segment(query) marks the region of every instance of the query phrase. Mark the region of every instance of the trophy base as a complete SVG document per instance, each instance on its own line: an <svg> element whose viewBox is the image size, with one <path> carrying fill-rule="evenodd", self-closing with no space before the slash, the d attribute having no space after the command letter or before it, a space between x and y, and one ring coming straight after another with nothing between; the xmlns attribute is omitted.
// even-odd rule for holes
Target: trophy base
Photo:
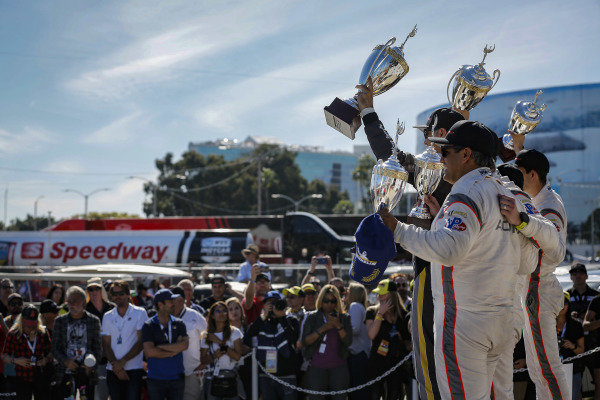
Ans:
<svg viewBox="0 0 600 400"><path fill-rule="evenodd" d="M503 136L502 140L504 147L510 150L513 150L514 152L514 146L513 139L511 135L507 133Z"/></svg>
<svg viewBox="0 0 600 400"><path fill-rule="evenodd" d="M354 140L356 131L359 129L362 123L360 117L359 111L354 107L336 97L332 103L324 108L325 117L327 124L341 133L353 140Z"/></svg>
<svg viewBox="0 0 600 400"><path fill-rule="evenodd" d="M427 219L431 219L433 218L429 211L427 207L420 204L417 204L411 211L408 216L410 218Z"/></svg>

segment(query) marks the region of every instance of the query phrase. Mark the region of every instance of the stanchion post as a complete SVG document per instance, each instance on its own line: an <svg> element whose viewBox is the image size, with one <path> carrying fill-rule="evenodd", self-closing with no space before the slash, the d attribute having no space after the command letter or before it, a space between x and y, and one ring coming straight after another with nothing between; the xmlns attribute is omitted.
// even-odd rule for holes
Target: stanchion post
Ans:
<svg viewBox="0 0 600 400"><path fill-rule="evenodd" d="M412 390L412 399L410 400L419 400L419 390L417 381L414 379L411 380Z"/></svg>
<svg viewBox="0 0 600 400"><path fill-rule="evenodd" d="M258 400L258 368L256 356L256 348L252 348L252 353L252 400Z"/></svg>

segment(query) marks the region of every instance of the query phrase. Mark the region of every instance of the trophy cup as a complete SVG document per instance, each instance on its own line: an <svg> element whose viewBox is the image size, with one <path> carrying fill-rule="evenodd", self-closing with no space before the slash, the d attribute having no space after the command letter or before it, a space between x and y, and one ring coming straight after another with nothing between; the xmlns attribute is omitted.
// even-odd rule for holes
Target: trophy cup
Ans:
<svg viewBox="0 0 600 400"><path fill-rule="evenodd" d="M364 64L360 77L359 83L364 85L369 77L372 77L373 83L373 92L374 96L379 95L390 89L404 77L409 72L409 67L404 58L403 48L408 39L415 36L417 29L416 24L400 47L396 46L392 47L396 40L394 37L389 40L383 45L378 45L374 48ZM361 125L361 122L356 99L352 98L343 101L336 97L332 103L324 108L325 117L327 124L353 140L355 137L355 133Z"/></svg>
<svg viewBox="0 0 600 400"><path fill-rule="evenodd" d="M379 160L373 168L371 180L370 191L371 197L373 201L375 212L377 212L382 204L386 206L390 212L396 207L402 196L404 188L408 178L408 173L399 163L396 155L397 151L397 144L399 136L403 133L405 128L404 123L400 124L399 119L397 125L396 138L392 154L387 161Z"/></svg>
<svg viewBox="0 0 600 400"><path fill-rule="evenodd" d="M519 135L525 135L534 130L541 121L542 115L546 108L546 103L539 107L536 107L536 102L539 95L543 93L543 90L538 90L535 95L533 102L519 101L516 104L512 112L508 130ZM505 147L511 150L514 150L512 135L506 133L503 137L503 143Z"/></svg>
<svg viewBox="0 0 600 400"><path fill-rule="evenodd" d="M415 156L415 163L414 180L417 191L421 201L409 212L409 217L413 217L421 219L431 219L432 217L428 209L425 204L424 197L433 193L439 184L444 174L444 165L440 162L441 156L436 151L434 147L430 144L423 153ZM431 129L434 131L435 127Z"/></svg>
<svg viewBox="0 0 600 400"><path fill-rule="evenodd" d="M486 45L484 49L484 55L482 61L477 65L463 65L453 74L448 83L447 90L448 101L455 109L462 110L471 110L477 105L498 82L500 76L500 72L497 68L493 73L496 82L487 73L483 67L486 55L494 51L495 47L489 47ZM449 88L454 78L454 84L451 98L449 94Z"/></svg>

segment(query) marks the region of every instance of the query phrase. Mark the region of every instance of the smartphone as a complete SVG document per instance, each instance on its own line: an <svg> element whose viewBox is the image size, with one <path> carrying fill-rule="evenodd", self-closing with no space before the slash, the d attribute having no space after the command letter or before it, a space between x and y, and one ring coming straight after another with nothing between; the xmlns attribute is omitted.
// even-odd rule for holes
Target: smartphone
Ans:
<svg viewBox="0 0 600 400"><path fill-rule="evenodd" d="M262 266L258 269L262 272L269 272L269 267L267 266Z"/></svg>
<svg viewBox="0 0 600 400"><path fill-rule="evenodd" d="M327 258L325 257L318 257L316 258L317 264L327 264Z"/></svg>

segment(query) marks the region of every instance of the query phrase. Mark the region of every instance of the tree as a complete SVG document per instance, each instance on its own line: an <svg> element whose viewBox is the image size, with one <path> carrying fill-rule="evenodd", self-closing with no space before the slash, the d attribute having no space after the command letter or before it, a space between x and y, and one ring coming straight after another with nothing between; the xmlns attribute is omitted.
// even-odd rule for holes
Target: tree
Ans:
<svg viewBox="0 0 600 400"><path fill-rule="evenodd" d="M90 212L87 214L87 218L93 220L103 219L116 218L140 218L140 216L136 214L129 214L125 212L119 212L113 211L115 212ZM70 218L83 218L83 214L76 214Z"/></svg>
<svg viewBox="0 0 600 400"><path fill-rule="evenodd" d="M376 161L371 155L367 154L363 154L358 160L357 165L354 170L352 174L352 178L359 183L362 201L361 202L363 211L370 210L371 204L369 190L373 166L375 165Z"/></svg>
<svg viewBox="0 0 600 400"><path fill-rule="evenodd" d="M340 200L336 205L333 210L334 214L352 214L354 210L354 206L352 202L348 200Z"/></svg>
<svg viewBox="0 0 600 400"><path fill-rule="evenodd" d="M11 221L7 228L8 231L34 231L34 220L36 223L37 231L48 227L48 217L39 217L35 218L28 213L24 219L15 218ZM57 221L51 216L50 221L51 226Z"/></svg>

